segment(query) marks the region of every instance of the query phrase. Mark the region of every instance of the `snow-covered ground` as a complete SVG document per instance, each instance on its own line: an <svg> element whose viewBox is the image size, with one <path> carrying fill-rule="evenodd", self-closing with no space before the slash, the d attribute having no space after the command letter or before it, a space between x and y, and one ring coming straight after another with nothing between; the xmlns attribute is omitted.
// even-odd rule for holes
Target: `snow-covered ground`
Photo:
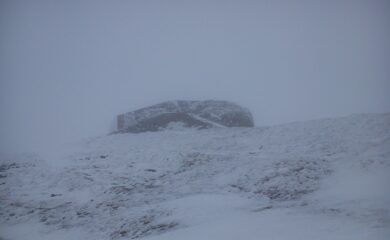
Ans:
<svg viewBox="0 0 390 240"><path fill-rule="evenodd" d="M45 153L12 155L3 155L0 162L0 240L30 239L134 239L139 238L151 240L174 239L348 239L390 239L390 194L388 185L390 181L390 114L362 114L340 118L316 120L268 127L252 128L219 128L204 130L195 130L179 128L153 133L108 135L88 140L66 150L47 152L62 152L58 155Z"/></svg>

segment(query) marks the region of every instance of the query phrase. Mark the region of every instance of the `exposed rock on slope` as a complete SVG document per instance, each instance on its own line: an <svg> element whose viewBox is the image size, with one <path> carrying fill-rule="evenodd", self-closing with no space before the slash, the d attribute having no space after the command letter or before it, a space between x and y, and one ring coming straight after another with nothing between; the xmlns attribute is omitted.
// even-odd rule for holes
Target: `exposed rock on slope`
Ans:
<svg viewBox="0 0 390 240"><path fill-rule="evenodd" d="M202 128L219 127L252 127L254 126L252 114L248 110L233 103L222 101L209 100L207 101L169 101L134 111L122 114L117 117L117 132L131 132L135 133L151 131L157 131L166 127L173 123L181 123L186 127Z"/></svg>

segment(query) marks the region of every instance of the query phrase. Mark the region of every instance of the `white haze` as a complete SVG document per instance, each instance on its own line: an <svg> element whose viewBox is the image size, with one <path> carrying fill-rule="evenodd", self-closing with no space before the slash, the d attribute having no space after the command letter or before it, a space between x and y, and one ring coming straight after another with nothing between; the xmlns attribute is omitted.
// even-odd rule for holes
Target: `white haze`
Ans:
<svg viewBox="0 0 390 240"><path fill-rule="evenodd" d="M363 112L386 112L390 110L389 78L390 42L390 4L387 0L327 1L222 1L212 0L190 1L185 0L151 1L35 1L1 0L0 5L0 73L1 149L24 150L33 150L58 143L107 133L111 122L116 114L170 99L222 99L235 102L249 108L253 112L257 125L275 124L324 117L340 116Z"/></svg>

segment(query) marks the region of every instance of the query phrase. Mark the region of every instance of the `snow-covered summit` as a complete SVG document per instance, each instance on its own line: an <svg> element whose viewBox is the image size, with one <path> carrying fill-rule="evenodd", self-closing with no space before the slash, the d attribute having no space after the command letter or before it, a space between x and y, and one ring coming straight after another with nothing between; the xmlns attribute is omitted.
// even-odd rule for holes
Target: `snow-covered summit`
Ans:
<svg viewBox="0 0 390 240"><path fill-rule="evenodd" d="M252 115L249 110L231 102L211 100L203 101L190 101L179 100L175 101L169 101L154 105L134 111L122 114L117 117L117 132L139 132L156 131L166 127L173 122L182 122L186 127L207 128L218 126L219 127L253 127L254 125Z"/></svg>
<svg viewBox="0 0 390 240"><path fill-rule="evenodd" d="M135 239L143 238L158 239L260 239L348 239L388 239L390 220L389 196L387 186L390 174L390 113L353 115L341 118L323 119L268 127L244 128L177 129L137 134L117 134L95 138L79 144L79 150L71 150L62 160L65 167L53 168L37 155L19 156L15 158L2 158L0 165L0 238L9 239Z"/></svg>

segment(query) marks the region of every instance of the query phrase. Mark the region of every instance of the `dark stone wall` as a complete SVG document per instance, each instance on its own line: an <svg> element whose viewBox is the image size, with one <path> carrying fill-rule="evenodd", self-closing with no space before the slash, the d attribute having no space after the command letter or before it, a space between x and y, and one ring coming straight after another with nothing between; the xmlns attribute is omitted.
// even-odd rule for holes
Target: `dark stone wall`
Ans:
<svg viewBox="0 0 390 240"><path fill-rule="evenodd" d="M171 101L165 102L148 107L139 109L131 112L118 115L117 120L117 132L130 132L137 133L149 131L157 131L167 127L169 123L175 122L179 122L183 123L185 127L189 127L202 129L216 126L225 127L253 127L254 125L252 114L248 110L233 103L222 101L211 100L203 101L184 101Z"/></svg>
<svg viewBox="0 0 390 240"><path fill-rule="evenodd" d="M211 127L211 125L196 119L185 113L178 112L180 113L170 113L162 114L156 117L150 118L142 121L133 126L126 129L125 132L130 132L137 133L149 131L157 131L167 127L169 123L176 122L180 122L184 123L185 127L192 127L202 129Z"/></svg>

